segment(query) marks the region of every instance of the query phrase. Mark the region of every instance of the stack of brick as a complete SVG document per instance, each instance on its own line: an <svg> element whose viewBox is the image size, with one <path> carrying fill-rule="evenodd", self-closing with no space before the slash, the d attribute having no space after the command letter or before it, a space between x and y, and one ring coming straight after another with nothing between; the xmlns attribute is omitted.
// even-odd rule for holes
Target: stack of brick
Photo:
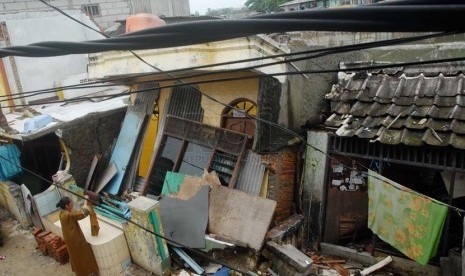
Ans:
<svg viewBox="0 0 465 276"><path fill-rule="evenodd" d="M68 252L63 240L58 236L55 235L49 231L44 231L43 233L41 229L34 229L33 234L37 240L39 250L45 255L49 255L62 264L69 262L69 257Z"/></svg>
<svg viewBox="0 0 465 276"><path fill-rule="evenodd" d="M38 245L38 249L45 255L47 255L47 249L46 244L44 240L45 237L51 234L51 231L43 231L43 232L39 229L40 231L35 234L35 238ZM36 231L35 229L34 232Z"/></svg>

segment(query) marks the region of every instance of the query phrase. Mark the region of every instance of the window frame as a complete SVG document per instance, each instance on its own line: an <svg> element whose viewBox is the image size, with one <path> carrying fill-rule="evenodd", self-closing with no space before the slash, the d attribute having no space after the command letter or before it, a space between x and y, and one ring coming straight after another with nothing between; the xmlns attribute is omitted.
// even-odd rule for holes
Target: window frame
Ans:
<svg viewBox="0 0 465 276"><path fill-rule="evenodd" d="M81 5L81 10L87 15L91 17L98 17L102 16L101 11L101 9L99 3L95 3L93 4L87 4ZM94 12L95 11L97 12Z"/></svg>
<svg viewBox="0 0 465 276"><path fill-rule="evenodd" d="M161 140L160 146L153 156L148 175L144 184L143 194L146 195L150 184L152 175L155 171L157 162L161 159L167 139L172 138L177 139L182 141L177 153L172 169L167 171L179 172L186 152L187 146L193 144L212 149L207 163L205 169L211 170L215 162L215 157L219 155L228 155L235 158L235 162L230 177L230 181L226 184L230 188L234 188L237 182L240 168L240 164L245 152L248 139L247 135L226 129L211 126L174 116L168 115L166 125ZM191 129L193 128L207 130L213 134L209 139L199 139ZM225 136L232 135L238 142L235 150L230 148L224 147ZM173 127L182 123L183 127ZM220 175L225 172L216 172Z"/></svg>

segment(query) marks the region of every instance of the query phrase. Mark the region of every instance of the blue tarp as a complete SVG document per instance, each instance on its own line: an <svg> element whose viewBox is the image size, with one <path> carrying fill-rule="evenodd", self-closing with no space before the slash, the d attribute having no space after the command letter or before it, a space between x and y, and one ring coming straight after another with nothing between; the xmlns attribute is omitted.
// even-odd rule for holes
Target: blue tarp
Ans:
<svg viewBox="0 0 465 276"><path fill-rule="evenodd" d="M48 114L44 114L42 115L36 116L24 122L24 133L31 133L35 131L44 127L53 122L53 121L52 117Z"/></svg>
<svg viewBox="0 0 465 276"><path fill-rule="evenodd" d="M17 175L22 172L21 165L19 157L20 156L20 152L16 145L12 144L7 144L9 145L0 146L0 160L0 180L2 181L7 180Z"/></svg>

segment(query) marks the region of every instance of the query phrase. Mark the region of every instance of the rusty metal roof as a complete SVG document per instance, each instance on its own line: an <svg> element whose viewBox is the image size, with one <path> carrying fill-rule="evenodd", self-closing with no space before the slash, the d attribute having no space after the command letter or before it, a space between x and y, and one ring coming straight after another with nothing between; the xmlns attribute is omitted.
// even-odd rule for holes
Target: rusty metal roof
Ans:
<svg viewBox="0 0 465 276"><path fill-rule="evenodd" d="M425 144L437 146L446 146L450 145L456 148L465 149L465 64L442 64L434 66L409 67L358 73L338 73L338 82L326 96L331 102L331 110L332 114L325 123L327 127L337 128L336 134L340 136L355 136L387 144L403 144L413 146L421 146ZM355 68L359 66L367 66L367 62L356 64L344 64L342 68Z"/></svg>

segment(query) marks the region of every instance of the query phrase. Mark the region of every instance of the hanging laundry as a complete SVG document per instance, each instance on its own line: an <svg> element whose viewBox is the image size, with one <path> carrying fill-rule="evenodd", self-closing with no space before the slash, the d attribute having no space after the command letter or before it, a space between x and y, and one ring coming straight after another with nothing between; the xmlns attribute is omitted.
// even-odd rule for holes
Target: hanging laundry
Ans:
<svg viewBox="0 0 465 276"><path fill-rule="evenodd" d="M16 145L12 144L8 144L6 145L0 146L0 180L2 181L7 180L17 175L22 172L20 160L20 152Z"/></svg>
<svg viewBox="0 0 465 276"><path fill-rule="evenodd" d="M424 265L436 254L440 240L444 224L449 208L435 200L419 194L374 172L369 170L368 189L369 202L368 213L368 227L383 240L391 245L410 258Z"/></svg>

